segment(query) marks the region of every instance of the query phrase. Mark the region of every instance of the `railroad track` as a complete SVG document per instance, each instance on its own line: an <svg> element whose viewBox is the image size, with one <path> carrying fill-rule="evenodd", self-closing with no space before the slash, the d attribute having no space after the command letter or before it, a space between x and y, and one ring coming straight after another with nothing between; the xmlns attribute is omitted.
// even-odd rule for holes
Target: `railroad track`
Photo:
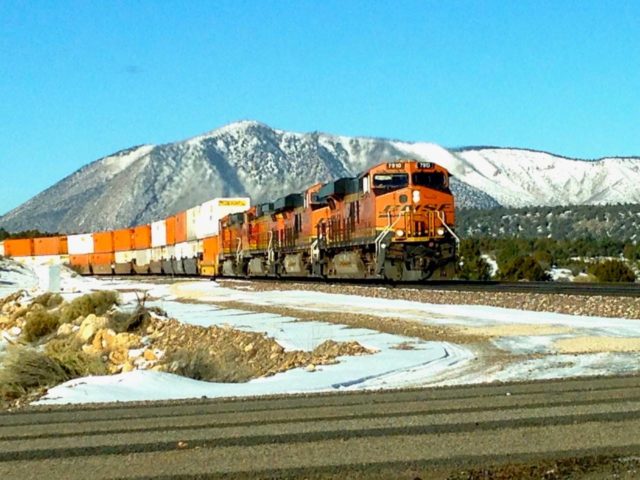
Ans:
<svg viewBox="0 0 640 480"><path fill-rule="evenodd" d="M320 280L316 278L304 277L249 277L245 278L223 277L217 277L221 280L242 280L260 282L281 282L285 284L294 282L325 285L330 284L362 286L374 286L390 288L480 292L524 293L539 294L558 294L588 296L633 297L640 297L640 283L597 283L545 282L513 282L491 281L443 280L414 282L390 282L386 280L372 279L334 279ZM116 277L122 280L133 278L142 280L152 278L178 281L192 279L202 279L202 276L160 276L135 275Z"/></svg>
<svg viewBox="0 0 640 480"><path fill-rule="evenodd" d="M0 478L96 479L111 478L338 478L442 478L474 468L510 464L525 462L522 472L531 472L531 465L558 462L593 464L607 475L606 459L640 455L640 377L604 378L411 390L242 399L210 400L38 408L0 415Z"/></svg>

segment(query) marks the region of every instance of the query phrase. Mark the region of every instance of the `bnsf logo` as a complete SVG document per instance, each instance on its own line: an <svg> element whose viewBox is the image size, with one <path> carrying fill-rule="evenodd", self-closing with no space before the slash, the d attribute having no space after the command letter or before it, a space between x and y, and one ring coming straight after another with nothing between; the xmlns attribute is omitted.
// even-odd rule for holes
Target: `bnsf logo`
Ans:
<svg viewBox="0 0 640 480"><path fill-rule="evenodd" d="M219 202L219 206L245 206L247 205L247 201L245 200L220 200Z"/></svg>

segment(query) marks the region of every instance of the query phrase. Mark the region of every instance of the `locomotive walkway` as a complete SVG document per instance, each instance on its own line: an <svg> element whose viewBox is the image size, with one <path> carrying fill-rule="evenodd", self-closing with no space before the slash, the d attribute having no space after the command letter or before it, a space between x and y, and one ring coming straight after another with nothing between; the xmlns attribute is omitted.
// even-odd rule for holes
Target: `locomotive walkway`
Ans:
<svg viewBox="0 0 640 480"><path fill-rule="evenodd" d="M604 378L395 391L223 400L199 400L157 403L40 407L0 415L0 478L98 479L105 478L257 478L261 477L352 478L446 478L449 473L490 464L543 461L604 455L629 456L640 455L640 377Z"/></svg>

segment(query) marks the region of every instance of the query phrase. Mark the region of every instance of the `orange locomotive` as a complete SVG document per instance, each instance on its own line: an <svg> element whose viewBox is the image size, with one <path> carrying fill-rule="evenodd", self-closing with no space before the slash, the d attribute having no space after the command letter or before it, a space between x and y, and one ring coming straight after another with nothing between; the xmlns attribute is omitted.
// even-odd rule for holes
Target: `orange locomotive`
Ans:
<svg viewBox="0 0 640 480"><path fill-rule="evenodd" d="M255 206L244 212L227 215L220 221L218 264L218 274L225 276L311 276L325 278L386 278L392 280L418 280L452 276L455 265L457 238L454 232L454 200L449 188L449 174L446 169L433 163L401 160L378 165L353 178L343 178L330 183L313 185L303 193L287 195L274 202Z"/></svg>

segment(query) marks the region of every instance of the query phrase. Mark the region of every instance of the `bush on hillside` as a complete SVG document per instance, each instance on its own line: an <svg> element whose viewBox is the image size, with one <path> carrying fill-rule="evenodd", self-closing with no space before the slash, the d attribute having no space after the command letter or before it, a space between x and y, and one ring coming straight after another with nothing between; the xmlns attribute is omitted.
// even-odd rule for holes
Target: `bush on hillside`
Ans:
<svg viewBox="0 0 640 480"><path fill-rule="evenodd" d="M108 373L106 365L98 355L93 355L85 353L82 349L82 343L77 340L73 335L65 338L56 338L47 343L45 350L46 355L58 363L69 379L93 375L105 375Z"/></svg>
<svg viewBox="0 0 640 480"><path fill-rule="evenodd" d="M546 281L550 279L549 275L545 271L540 264L532 257L528 255L518 256L508 261L503 265L500 266L500 277L502 280L515 281L521 280L538 281Z"/></svg>
<svg viewBox="0 0 640 480"><path fill-rule="evenodd" d="M63 299L61 295L56 293L46 292L34 298L31 304L38 304L48 309L51 309L56 307L63 303Z"/></svg>
<svg viewBox="0 0 640 480"><path fill-rule="evenodd" d="M30 347L10 346L3 357L3 363L0 369L0 398L7 400L16 399L34 390L59 384L70 379L60 364L44 353Z"/></svg>
<svg viewBox="0 0 640 480"><path fill-rule="evenodd" d="M460 243L460 248L459 252L461 259L460 268L458 272L458 277L467 280L488 280L491 276L491 267L481 256L481 243L476 239L463 239Z"/></svg>
<svg viewBox="0 0 640 480"><path fill-rule="evenodd" d="M32 309L27 314L22 333L24 338L28 342L33 342L56 331L59 325L59 316L51 313L43 309Z"/></svg>
<svg viewBox="0 0 640 480"><path fill-rule="evenodd" d="M590 273L596 276L599 281L604 282L634 282L636 279L634 272L623 262L618 260L605 260L607 261L600 262L594 265L590 269Z"/></svg>
<svg viewBox="0 0 640 480"><path fill-rule="evenodd" d="M85 317L90 314L94 314L98 316L103 316L106 312L119 303L118 293L112 291L97 291L77 298L68 304L64 305L61 310L60 323L69 323L79 317Z"/></svg>
<svg viewBox="0 0 640 480"><path fill-rule="evenodd" d="M464 257L461 263L458 275L460 279L469 280L474 280L483 281L490 280L491 276L491 268L487 261L478 255L477 257Z"/></svg>

